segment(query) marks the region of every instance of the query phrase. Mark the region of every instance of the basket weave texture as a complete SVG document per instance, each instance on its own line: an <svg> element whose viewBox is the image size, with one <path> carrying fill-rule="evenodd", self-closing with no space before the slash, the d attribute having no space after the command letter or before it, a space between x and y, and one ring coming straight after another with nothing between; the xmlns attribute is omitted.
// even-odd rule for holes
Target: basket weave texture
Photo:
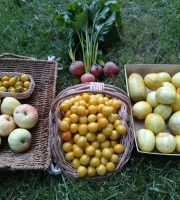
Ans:
<svg viewBox="0 0 180 200"><path fill-rule="evenodd" d="M27 91L22 93L6 92L1 92L0 90L0 97L13 97L17 99L24 99L30 97L30 96L34 90L35 84L35 83L32 76L28 74L26 74L28 77L30 81L30 85ZM20 77L23 73L17 72L1 72L0 74L0 78L4 75L10 76L11 77L16 76Z"/></svg>
<svg viewBox="0 0 180 200"><path fill-rule="evenodd" d="M88 92L96 94L100 93L101 94L107 94L121 101L121 107L118 112L120 120L121 120L123 125L125 125L127 129L127 133L119 138L119 143L124 145L125 149L124 153L118 155L119 157L119 162L116 166L115 172L120 172L129 159L133 148L134 142L134 138L132 124L132 113L129 99L126 93L120 89L111 85L103 84L105 83L91 82L93 83L80 84L66 89L60 92L55 99L52 105L49 115L50 134L51 146L52 155L56 161L58 166L62 171L67 176L72 179L79 179L95 181L93 180L99 180L108 176L113 173L107 173L103 176L99 176L79 178L77 174L77 170L73 168L72 163L65 159L65 154L62 148L63 142L61 138L61 132L59 128L59 124L63 117L63 113L60 110L60 106L61 102L74 96L81 93L86 93Z"/></svg>
<svg viewBox="0 0 180 200"><path fill-rule="evenodd" d="M6 138L2 138L2 143L0 147L0 170L35 170L39 169L43 170L48 168L51 163L51 152L49 138L49 113L52 101L54 100L56 89L57 67L57 62L44 60L39 60L32 58L20 56L12 54L4 54L0 56L0 67L1 73L8 72L10 73L19 72L27 74L31 76L36 84L33 92L29 98L18 100L23 104L29 104L35 107L38 111L39 119L35 127L29 130L32 135L32 143L29 149L22 153L16 153L11 150L9 146Z"/></svg>

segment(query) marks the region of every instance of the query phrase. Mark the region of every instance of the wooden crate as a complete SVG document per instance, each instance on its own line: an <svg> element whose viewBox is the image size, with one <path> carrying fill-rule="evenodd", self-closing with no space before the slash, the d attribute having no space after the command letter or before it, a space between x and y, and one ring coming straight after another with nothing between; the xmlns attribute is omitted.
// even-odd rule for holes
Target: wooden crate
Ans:
<svg viewBox="0 0 180 200"><path fill-rule="evenodd" d="M152 73L166 72L170 74L171 76L172 77L175 73L180 72L180 65L161 64L133 64L124 66L126 83L127 88L127 92L130 98L129 90L128 81L129 76L133 73L137 73L141 75L144 78L147 74ZM137 152L146 154L161 155L167 155L176 156L180 156L177 152L174 151L173 153L169 154L165 154L161 153L158 151L156 149L151 152L144 152L139 149L137 143L137 138L136 140L137 133L139 129L145 128L144 124L144 120L139 120L134 117L133 118L133 130L135 139L135 143L137 150ZM167 132L172 134L173 135L174 135L169 129L167 125L168 121L167 119L166 122L166 128L164 132ZM131 106L133 106L134 105L132 101L131 102ZM148 92L151 90L147 89L147 93Z"/></svg>

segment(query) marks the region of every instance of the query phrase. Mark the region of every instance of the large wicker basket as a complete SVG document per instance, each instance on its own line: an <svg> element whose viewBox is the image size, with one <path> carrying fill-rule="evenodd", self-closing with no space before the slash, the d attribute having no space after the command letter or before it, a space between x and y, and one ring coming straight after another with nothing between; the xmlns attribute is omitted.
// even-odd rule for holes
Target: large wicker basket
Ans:
<svg viewBox="0 0 180 200"><path fill-rule="evenodd" d="M51 152L49 138L49 113L51 106L51 104L54 99L56 91L57 66L57 62L54 61L42 60L11 54L4 54L0 56L0 70L2 74L5 72L13 73L16 72L20 72L31 75L35 83L35 87L32 94L27 98L18 100L23 104L24 103L29 104L35 107L38 111L39 119L35 127L29 130L32 135L32 143L30 147L27 151L20 153L16 153L11 150L8 144L7 138L2 138L2 143L0 147L0 170L39 170L37 169L45 170L50 166L51 162Z"/></svg>
<svg viewBox="0 0 180 200"><path fill-rule="evenodd" d="M119 162L116 166L115 172L119 172L125 165L129 159L132 151L134 142L134 138L132 126L132 113L129 99L126 93L120 89L116 87L109 85L101 83L95 82L85 84L80 84L66 89L59 93L55 99L52 105L50 112L49 117L51 148L52 154L62 172L70 178L75 179L99 180L112 174L113 173L107 173L103 176L97 176L91 177L87 176L84 178L78 178L77 171L78 170L74 169L71 163L65 159L65 155L62 148L62 144L61 133L59 127L59 123L62 119L63 116L60 110L60 106L61 102L78 94L83 93L91 92L92 93L96 93L107 94L121 101L122 105L120 109L118 114L120 119L127 129L127 134L120 137L119 142L124 145L125 149L124 153L119 155Z"/></svg>

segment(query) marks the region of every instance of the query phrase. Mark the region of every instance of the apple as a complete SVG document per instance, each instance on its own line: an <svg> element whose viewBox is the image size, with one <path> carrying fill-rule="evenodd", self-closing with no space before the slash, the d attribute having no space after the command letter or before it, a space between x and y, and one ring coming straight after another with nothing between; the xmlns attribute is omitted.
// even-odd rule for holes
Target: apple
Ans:
<svg viewBox="0 0 180 200"><path fill-rule="evenodd" d="M1 113L4 114L11 115L12 117L15 108L20 105L22 104L15 98L13 97L5 97L2 102L1 107Z"/></svg>
<svg viewBox="0 0 180 200"><path fill-rule="evenodd" d="M29 129L34 127L36 124L38 120L38 113L36 108L28 104L23 104L18 106L17 106L14 111L13 116L16 124L21 128Z"/></svg>
<svg viewBox="0 0 180 200"><path fill-rule="evenodd" d="M5 115L0 115L0 136L5 137L9 135L16 127L15 121L14 120L12 116L7 115L3 114Z"/></svg>
<svg viewBox="0 0 180 200"><path fill-rule="evenodd" d="M10 134L8 138L8 143L11 149L15 152L22 152L26 150L30 147L32 138L31 135L31 133L27 130L22 128L18 128L14 130L10 133Z"/></svg>

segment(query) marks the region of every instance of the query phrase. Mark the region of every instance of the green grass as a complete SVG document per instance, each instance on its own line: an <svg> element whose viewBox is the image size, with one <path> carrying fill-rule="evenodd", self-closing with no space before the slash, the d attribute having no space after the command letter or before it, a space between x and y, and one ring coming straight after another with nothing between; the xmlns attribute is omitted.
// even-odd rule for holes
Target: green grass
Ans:
<svg viewBox="0 0 180 200"><path fill-rule="evenodd" d="M134 147L131 158L122 171L100 182L87 182L70 180L63 175L55 176L42 171L28 171L0 172L0 199L5 200L54 200L58 199L73 200L93 200L112 200L118 199L128 200L132 200L136 199L141 200L168 200L166 199L176 200L180 199L180 195L179 191L180 185L180 157L153 156L138 154ZM139 63L145 64L149 63L180 64L180 17L179 13L180 3L178 0L170 0L172 1L160 0L148 1L136 0L133 1L125 0L122 3L122 14L124 27L122 33L122 41L112 45L105 49L104 61L113 61L119 66L120 74L112 79L103 77L101 81L114 85L126 91L124 72L123 66L126 64ZM57 85L57 93L63 89L79 83L79 78L76 78L69 74L68 69L70 61L67 51L68 38L66 36L67 30L60 28L55 19L57 13L72 1L48 0L28 0L24 1L18 0L0 0L0 54L5 52L44 59L51 55L62 58L58 66L64 69L59 71Z"/></svg>

